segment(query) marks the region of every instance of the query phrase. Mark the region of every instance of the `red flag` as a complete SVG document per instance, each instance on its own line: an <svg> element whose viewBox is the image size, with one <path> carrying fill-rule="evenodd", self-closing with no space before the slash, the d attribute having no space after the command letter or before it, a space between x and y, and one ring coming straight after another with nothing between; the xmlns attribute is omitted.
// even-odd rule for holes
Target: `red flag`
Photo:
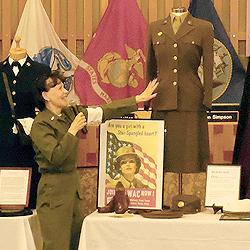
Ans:
<svg viewBox="0 0 250 250"><path fill-rule="evenodd" d="M75 72L75 84L76 90L82 104L93 105L97 105L110 102L114 100L135 95L141 92L144 88L144 76L146 37L146 32L147 26L143 16L137 4L136 0L110 0L106 11L98 27L96 32Z"/></svg>

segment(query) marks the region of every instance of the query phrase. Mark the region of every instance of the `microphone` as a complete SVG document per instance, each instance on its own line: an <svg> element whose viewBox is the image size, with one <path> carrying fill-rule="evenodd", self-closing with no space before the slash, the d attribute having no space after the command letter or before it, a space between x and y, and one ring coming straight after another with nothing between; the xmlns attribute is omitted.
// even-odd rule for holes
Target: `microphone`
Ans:
<svg viewBox="0 0 250 250"><path fill-rule="evenodd" d="M69 103L71 108L72 108L74 114L76 117L79 113L76 102L73 100L72 99ZM84 126L81 130L83 134L87 134L88 131L86 126Z"/></svg>

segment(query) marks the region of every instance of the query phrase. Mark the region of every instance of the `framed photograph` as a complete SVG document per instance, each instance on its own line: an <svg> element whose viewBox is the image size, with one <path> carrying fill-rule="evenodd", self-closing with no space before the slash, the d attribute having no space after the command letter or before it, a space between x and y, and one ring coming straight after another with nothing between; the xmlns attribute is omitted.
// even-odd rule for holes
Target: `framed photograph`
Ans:
<svg viewBox="0 0 250 250"><path fill-rule="evenodd" d="M209 207L214 205L217 206L224 206L224 205L235 201L239 199L240 187L241 166L237 165L208 165L207 170L206 186L205 201L205 206Z"/></svg>
<svg viewBox="0 0 250 250"><path fill-rule="evenodd" d="M121 182L125 188L130 200L129 208L146 209L162 209L163 173L163 161L164 139L164 121L142 120L128 120L121 119L117 120L110 120L100 126L100 148L99 169L98 192L98 207L105 206L111 200L115 193L116 183Z"/></svg>
<svg viewBox="0 0 250 250"><path fill-rule="evenodd" d="M20 209L28 206L29 200L30 189L32 169L30 168L25 168L5 167L0 167L0 208L3 209Z"/></svg>

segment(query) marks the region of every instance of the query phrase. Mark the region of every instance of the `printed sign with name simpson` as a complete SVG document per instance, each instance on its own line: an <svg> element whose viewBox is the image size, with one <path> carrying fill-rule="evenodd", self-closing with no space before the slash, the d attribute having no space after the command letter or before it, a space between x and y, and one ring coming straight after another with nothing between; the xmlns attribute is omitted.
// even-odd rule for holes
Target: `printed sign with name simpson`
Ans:
<svg viewBox="0 0 250 250"><path fill-rule="evenodd" d="M104 206L111 200L115 193L115 187L118 182L121 182L125 188L130 200L129 208L157 209L161 209L162 205L163 162L164 132L164 121L140 120L111 120L101 125L100 134L100 164L98 190L98 207Z"/></svg>

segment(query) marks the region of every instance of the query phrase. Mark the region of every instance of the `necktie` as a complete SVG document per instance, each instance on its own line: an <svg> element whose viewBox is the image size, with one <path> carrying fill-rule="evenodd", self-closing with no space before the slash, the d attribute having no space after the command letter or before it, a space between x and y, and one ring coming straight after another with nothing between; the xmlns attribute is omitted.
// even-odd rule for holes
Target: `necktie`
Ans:
<svg viewBox="0 0 250 250"><path fill-rule="evenodd" d="M11 65L13 71L15 75L17 75L21 67L20 63L18 61L14 61Z"/></svg>
<svg viewBox="0 0 250 250"><path fill-rule="evenodd" d="M181 23L181 18L179 16L175 16L173 20L173 30L175 34L176 34L182 22Z"/></svg>

